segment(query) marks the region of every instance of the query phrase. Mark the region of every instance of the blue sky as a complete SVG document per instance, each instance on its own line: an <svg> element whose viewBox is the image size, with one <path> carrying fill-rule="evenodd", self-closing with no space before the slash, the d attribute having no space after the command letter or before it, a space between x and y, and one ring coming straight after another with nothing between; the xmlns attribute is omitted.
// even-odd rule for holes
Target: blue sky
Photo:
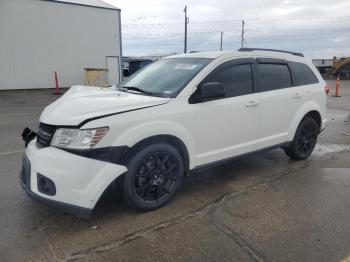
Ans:
<svg viewBox="0 0 350 262"><path fill-rule="evenodd" d="M184 5L188 6L189 23L188 28L188 50L203 51L220 50L220 32L223 31L223 50L237 50L240 46L241 19L245 19L245 46L283 49L303 52L307 56L314 58L330 58L334 55L339 56L350 55L350 0L337 0L331 1L327 0L249 0L223 0L219 1L205 0L178 1L168 0L150 0L146 1L136 0L121 1L115 0L104 0L122 9L122 19L123 49L124 55L146 55L171 52L183 53L184 12L183 14Z"/></svg>

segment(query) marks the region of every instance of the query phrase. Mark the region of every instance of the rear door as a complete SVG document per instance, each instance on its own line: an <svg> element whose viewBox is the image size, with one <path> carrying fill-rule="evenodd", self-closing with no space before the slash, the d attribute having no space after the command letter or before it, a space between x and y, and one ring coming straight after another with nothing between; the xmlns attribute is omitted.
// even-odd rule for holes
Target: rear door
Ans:
<svg viewBox="0 0 350 262"><path fill-rule="evenodd" d="M319 86L319 80L309 66L306 64L298 62L288 62L292 73L293 83L293 88L295 91L295 93L299 93L303 95L301 101L306 100L313 98L319 101L318 96L324 97L324 86Z"/></svg>
<svg viewBox="0 0 350 262"><path fill-rule="evenodd" d="M289 127L296 113L302 104L304 94L302 88L295 87L293 88L292 76L290 67L288 61L280 59L271 59L261 58L257 60L257 64L259 84L258 88L261 93L261 124L259 132L259 147L263 148L286 142L288 138Z"/></svg>
<svg viewBox="0 0 350 262"><path fill-rule="evenodd" d="M258 137L258 131L260 119L260 94L254 92L255 80L254 59L240 59L228 62L220 66L206 77L201 84L208 82L218 82L223 84L225 90L226 96L216 100L199 103L194 105L196 113L196 139L197 165L202 165L234 156L246 153L254 149L255 143Z"/></svg>

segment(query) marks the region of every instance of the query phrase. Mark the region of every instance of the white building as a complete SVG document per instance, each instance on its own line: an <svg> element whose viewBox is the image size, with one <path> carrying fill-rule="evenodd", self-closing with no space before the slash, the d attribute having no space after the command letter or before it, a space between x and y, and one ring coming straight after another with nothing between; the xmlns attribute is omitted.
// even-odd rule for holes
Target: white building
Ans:
<svg viewBox="0 0 350 262"><path fill-rule="evenodd" d="M108 80L109 84L119 83L121 77L121 59L122 55L120 9L98 0L0 0L0 90L48 88L54 87L54 72L57 71L59 78L60 86L65 87L84 83L84 68L93 68L108 69Z"/></svg>

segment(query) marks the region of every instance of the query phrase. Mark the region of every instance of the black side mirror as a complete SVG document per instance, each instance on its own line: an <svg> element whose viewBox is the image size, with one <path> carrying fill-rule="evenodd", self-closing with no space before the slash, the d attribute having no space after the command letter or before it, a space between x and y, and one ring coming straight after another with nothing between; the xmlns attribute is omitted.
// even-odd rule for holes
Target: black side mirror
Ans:
<svg viewBox="0 0 350 262"><path fill-rule="evenodd" d="M197 103L213 100L225 97L225 91L222 83L214 82L208 82L198 87L196 91L191 97L189 102L192 104Z"/></svg>

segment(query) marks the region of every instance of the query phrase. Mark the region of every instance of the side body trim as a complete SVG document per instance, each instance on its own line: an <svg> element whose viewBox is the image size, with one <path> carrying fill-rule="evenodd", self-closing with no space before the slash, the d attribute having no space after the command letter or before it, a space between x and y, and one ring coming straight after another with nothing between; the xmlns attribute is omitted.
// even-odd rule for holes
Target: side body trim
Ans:
<svg viewBox="0 0 350 262"><path fill-rule="evenodd" d="M269 147L265 148L250 152L240 155L235 156L220 160L210 163L198 166L193 169L190 170L191 174L193 172L196 172L204 170L208 168L212 168L212 167L226 163L238 158L250 155L257 153L271 150L276 148L285 147L289 146L290 142L287 142L279 144Z"/></svg>

